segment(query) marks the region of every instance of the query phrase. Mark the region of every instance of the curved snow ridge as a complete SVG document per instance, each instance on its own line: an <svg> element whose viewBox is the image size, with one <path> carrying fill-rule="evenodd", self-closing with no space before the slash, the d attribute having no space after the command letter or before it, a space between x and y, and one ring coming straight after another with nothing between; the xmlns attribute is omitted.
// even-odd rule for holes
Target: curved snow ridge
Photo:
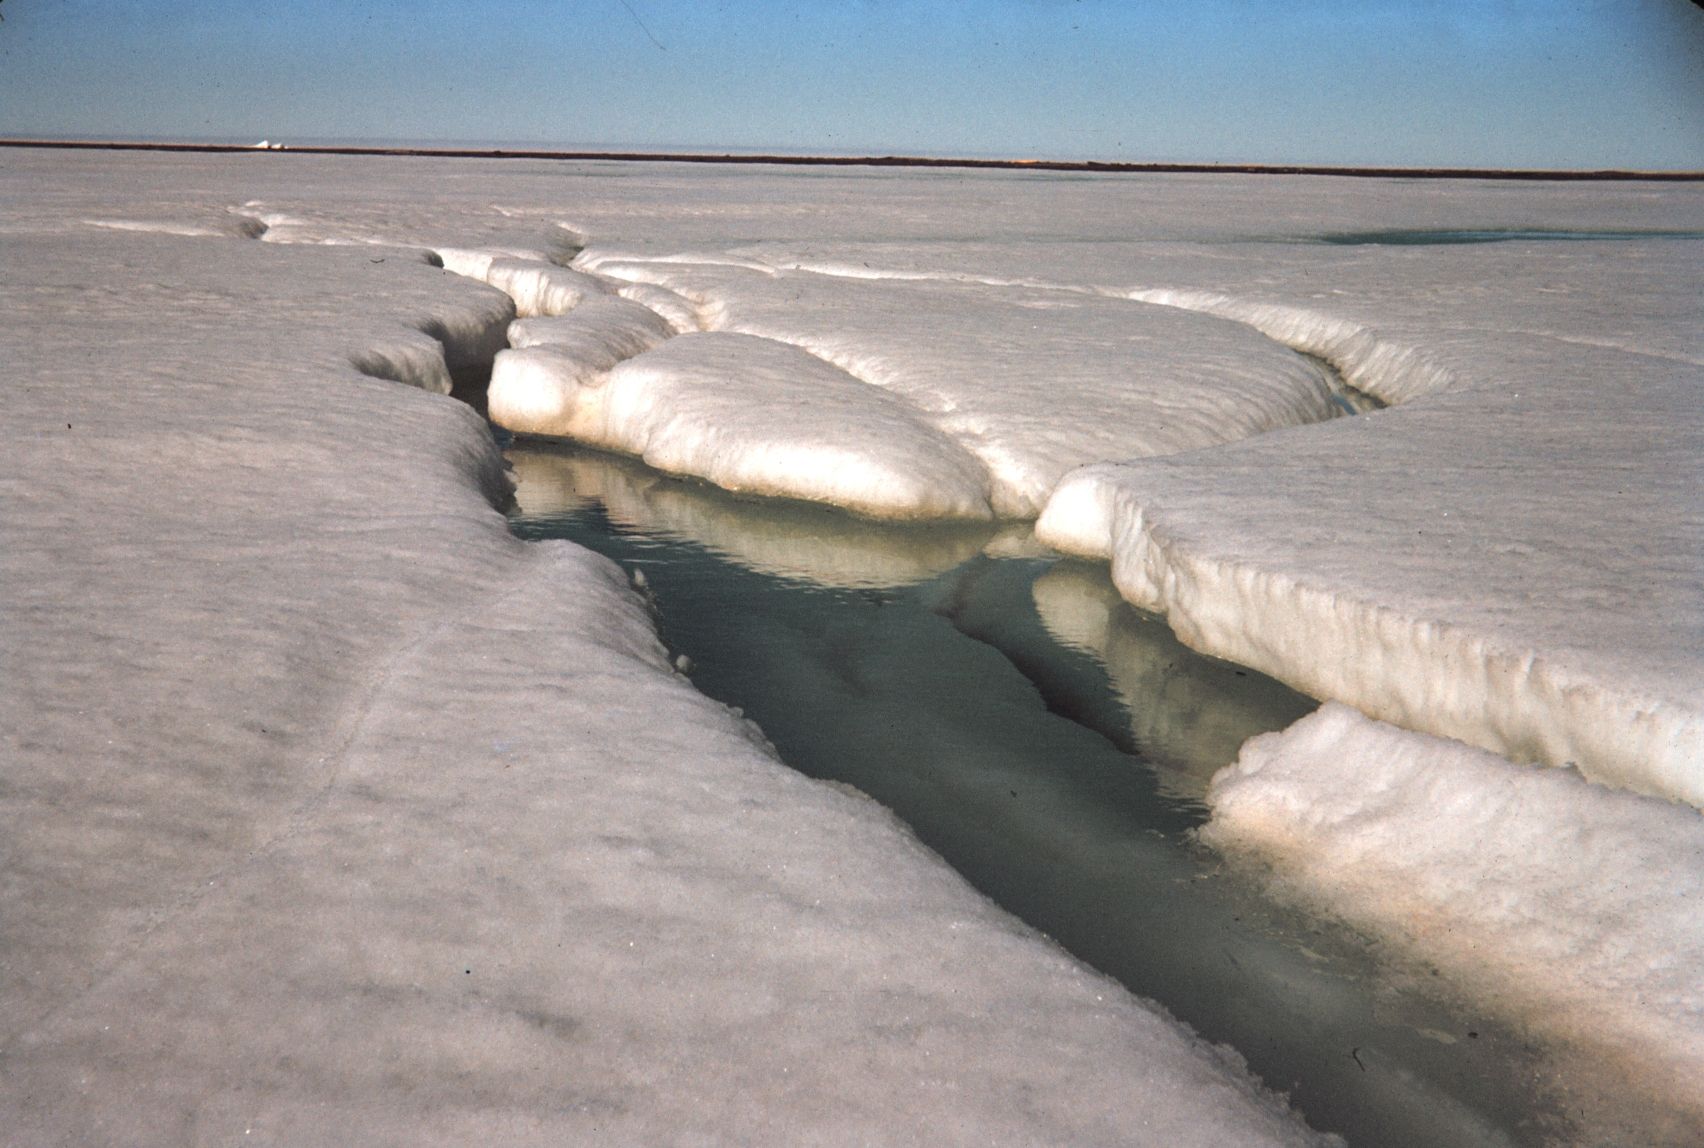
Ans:
<svg viewBox="0 0 1704 1148"><path fill-rule="evenodd" d="M1362 324L1292 305L1245 300L1209 291L1145 288L1117 292L1123 297L1158 305L1209 314L1239 322L1292 349L1322 358L1341 374L1349 385L1392 406L1456 386L1455 376L1425 355L1419 348L1389 342Z"/></svg>
<svg viewBox="0 0 1704 1148"><path fill-rule="evenodd" d="M613 288L624 297L643 302L649 297L662 303L661 311L680 330L712 331L725 328L726 308L724 302L680 282L677 276L670 273L671 268L686 267L725 266L700 260L679 264L669 261L604 257L589 261L582 261L582 265L596 268L593 272L617 285ZM758 270L737 264L739 270Z"/></svg>
<svg viewBox="0 0 1704 1148"><path fill-rule="evenodd" d="M1098 288L1037 278L988 276L967 272L909 270L873 267L866 264L854 265L838 261L786 260L767 265L784 271L790 270L836 278L902 282L921 282L1008 288L1019 288L1080 294L1099 294Z"/></svg>
<svg viewBox="0 0 1704 1148"><path fill-rule="evenodd" d="M1111 464L1080 469L1064 481L1036 526L1037 539L1067 553L1111 560L1113 582L1133 605L1163 615L1182 641L1196 649L1251 667L1315 697L1346 702L1371 717L1435 736L1457 739L1518 761L1575 766L1591 780L1704 808L1704 714L1682 701L1601 680L1576 666L1462 625L1436 621L1280 570L1204 553L1183 532L1168 527L1165 506L1119 480L1127 469Z"/></svg>
<svg viewBox="0 0 1704 1148"><path fill-rule="evenodd" d="M1693 1143L1704 1122L1704 908L1704 818L1668 802L1599 789L1570 772L1527 770L1479 749L1444 743L1369 720L1343 705L1330 704L1286 730L1250 740L1236 763L1216 775L1207 797L1214 816L1199 836L1221 852L1249 855L1276 868L1280 890L1394 942L1411 958L1431 964L1486 1003L1588 1063L1579 1075L1600 1089L1598 1102L1630 1108L1652 1102L1677 1109L1674 1143ZM1629 1124L1649 1126L1649 1114L1641 1110Z"/></svg>
<svg viewBox="0 0 1704 1148"><path fill-rule="evenodd" d="M579 271L537 259L498 258L488 264L480 278L508 294L514 301L518 317L556 316L572 309L589 298L610 293L610 288L605 281Z"/></svg>
<svg viewBox="0 0 1704 1148"><path fill-rule="evenodd" d="M410 246L339 223L319 222L272 207L262 201L252 200L230 210L233 215L249 221L260 229L250 237L270 243L333 246Z"/></svg>
<svg viewBox="0 0 1704 1148"><path fill-rule="evenodd" d="M491 389L493 418L512 429L563 437L636 456L660 471L701 478L732 492L831 504L861 516L889 519L992 519L990 479L982 464L948 436L928 423L902 398L866 384L791 344L744 334L713 332L681 335L600 372L582 356L557 354L549 345L510 351L499 358Z"/></svg>
<svg viewBox="0 0 1704 1148"><path fill-rule="evenodd" d="M500 425L518 433L574 438L599 425L594 394L603 388L608 373L622 361L657 346L675 334L665 319L637 303L606 295L559 316L517 320L509 329L510 348L496 356L487 393L489 416Z"/></svg>
<svg viewBox="0 0 1704 1148"><path fill-rule="evenodd" d="M642 283L627 283L615 289L620 297L637 303L660 315L676 333L686 333L710 329L702 318L700 309L694 302L680 293L658 285Z"/></svg>
<svg viewBox="0 0 1704 1148"><path fill-rule="evenodd" d="M588 271L622 279L636 278L642 274L645 267L652 264L738 269L756 272L771 277L777 277L781 272L777 266L763 260L722 253L679 251L664 255L637 253L612 249L594 251L585 249L576 261L578 266Z"/></svg>

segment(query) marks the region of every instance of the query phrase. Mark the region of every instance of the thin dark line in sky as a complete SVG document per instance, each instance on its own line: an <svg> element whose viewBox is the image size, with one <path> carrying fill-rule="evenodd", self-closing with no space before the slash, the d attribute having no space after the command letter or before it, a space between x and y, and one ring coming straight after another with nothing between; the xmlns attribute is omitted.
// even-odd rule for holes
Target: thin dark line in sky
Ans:
<svg viewBox="0 0 1704 1148"><path fill-rule="evenodd" d="M666 51L666 47L662 44L645 24L627 0L617 0L644 33L659 50ZM1704 0L1699 1L1704 4Z"/></svg>

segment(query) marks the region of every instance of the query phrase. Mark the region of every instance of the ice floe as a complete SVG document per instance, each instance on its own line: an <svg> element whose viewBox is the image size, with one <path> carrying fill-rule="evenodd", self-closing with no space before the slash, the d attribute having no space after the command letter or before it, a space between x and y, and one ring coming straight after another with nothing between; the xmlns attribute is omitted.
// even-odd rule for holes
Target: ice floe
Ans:
<svg viewBox="0 0 1704 1148"><path fill-rule="evenodd" d="M1523 769L1484 751L1400 731L1333 702L1288 730L1249 741L1236 765L1217 775L1208 796L1215 816L1201 835L1216 848L1272 865L1281 889L1388 939L1409 960L1431 965L1586 1068L1573 1072L1578 1104L1592 1106L1599 1128L1620 1123L1626 1142L1684 1143L1704 1122L1704 918L1704 832L1694 811L1659 800L1603 790L1571 771ZM1654 1111L1675 1113L1654 1131L1646 1121Z"/></svg>

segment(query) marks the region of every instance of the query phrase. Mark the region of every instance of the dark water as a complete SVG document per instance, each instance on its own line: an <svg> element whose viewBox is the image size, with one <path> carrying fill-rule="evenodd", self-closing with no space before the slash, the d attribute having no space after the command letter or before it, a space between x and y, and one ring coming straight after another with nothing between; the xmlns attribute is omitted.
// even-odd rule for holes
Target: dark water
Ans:
<svg viewBox="0 0 1704 1148"><path fill-rule="evenodd" d="M1452 230L1446 229L1384 230L1329 233L1316 237L1317 242L1344 246L1378 245L1411 246L1477 244L1519 241L1606 241L1656 239L1704 239L1704 231L1686 230L1565 230L1511 228L1507 229Z"/></svg>
<svg viewBox="0 0 1704 1148"><path fill-rule="evenodd" d="M1024 530L884 528L806 507L744 502L594 453L523 445L509 451L520 482L514 528L523 538L567 537L640 572L654 596L663 638L702 691L752 716L789 764L810 775L852 784L885 804L991 899L1142 996L1156 1000L1211 1039L1233 1045L1268 1086L1287 1092L1315 1127L1345 1134L1352 1144L1454 1146L1553 1143L1569 1134L1534 1091L1540 1069L1531 1050L1490 1022L1441 1004L1424 970L1391 971L1371 941L1275 907L1191 840L1207 779L1250 735L1290 724L1313 704L1275 682L1183 649L1164 626L1121 603L1102 569L1039 556Z"/></svg>

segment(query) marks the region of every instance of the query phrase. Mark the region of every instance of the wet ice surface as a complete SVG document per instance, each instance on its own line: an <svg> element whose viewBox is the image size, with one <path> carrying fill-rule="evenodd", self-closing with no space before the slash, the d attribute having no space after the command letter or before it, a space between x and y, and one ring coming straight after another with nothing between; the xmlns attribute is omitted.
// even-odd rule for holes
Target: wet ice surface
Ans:
<svg viewBox="0 0 1704 1148"><path fill-rule="evenodd" d="M880 527L808 508L735 500L711 488L674 481L609 456L522 443L506 451L518 478L515 530L524 538L566 538L609 555L640 575L654 599L663 638L698 687L755 719L788 763L812 776L850 784L889 806L985 894L1142 996L1155 999L1206 1036L1244 1050L1254 1071L1291 1098L1313 1125L1375 1145L1543 1144L1570 1133L1559 1080L1546 1072L1542 1054L1483 1016L1415 988L1413 970L1381 968L1377 947L1307 916L1276 911L1189 841L1205 817L1200 790L1250 736L1286 726L1315 707L1274 682L1187 651L1158 623L1120 603L1103 570L1048 558L989 557L1022 548L1012 531Z"/></svg>

